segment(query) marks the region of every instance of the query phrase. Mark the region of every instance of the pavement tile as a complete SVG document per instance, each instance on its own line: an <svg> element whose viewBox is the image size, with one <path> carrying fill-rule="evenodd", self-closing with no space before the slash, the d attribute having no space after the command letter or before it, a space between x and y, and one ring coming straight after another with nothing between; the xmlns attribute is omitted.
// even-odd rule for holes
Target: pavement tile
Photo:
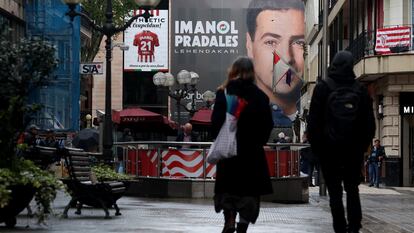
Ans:
<svg viewBox="0 0 414 233"><path fill-rule="evenodd" d="M7 229L0 224L0 232L35 232L84 233L117 232L128 233L132 232L159 233L169 232L178 233L189 233L193 232L202 233L220 232L223 224L222 214L215 213L212 200L204 199L165 199L126 197L121 198L118 202L123 215L107 220L103 219L104 213L101 209L84 208L81 216L75 215L73 209L69 210L69 219L58 218L70 198L60 192L54 204L54 215L49 218L46 225L37 225L34 219L27 218L24 213L18 216L18 226L14 229ZM266 233L271 232L294 233L332 233L331 218L327 197L320 197L318 187L310 187L310 202L306 204L294 204L262 203L261 212L256 224L250 226L248 233ZM360 189L364 217L362 233L405 233L414 232L414 188L372 188L361 184ZM111 210L112 216L115 211Z"/></svg>

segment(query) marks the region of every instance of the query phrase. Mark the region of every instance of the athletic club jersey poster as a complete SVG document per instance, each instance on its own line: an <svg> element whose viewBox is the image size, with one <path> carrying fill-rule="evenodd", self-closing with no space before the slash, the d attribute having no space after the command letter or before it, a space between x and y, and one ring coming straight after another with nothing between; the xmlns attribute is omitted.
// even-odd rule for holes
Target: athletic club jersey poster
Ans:
<svg viewBox="0 0 414 233"><path fill-rule="evenodd" d="M129 50L124 52L124 71L151 71L168 70L168 47L169 43L168 38L168 10L150 10L150 12L153 16L146 23L144 18L140 17L135 21L132 24L124 33L124 41L125 45L129 46ZM130 13L132 14L142 14L144 10L137 10Z"/></svg>

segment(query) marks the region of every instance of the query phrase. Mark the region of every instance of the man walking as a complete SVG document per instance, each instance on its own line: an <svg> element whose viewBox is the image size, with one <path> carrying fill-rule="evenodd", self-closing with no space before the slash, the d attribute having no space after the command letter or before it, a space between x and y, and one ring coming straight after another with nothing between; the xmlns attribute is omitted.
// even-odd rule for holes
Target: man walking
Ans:
<svg viewBox="0 0 414 233"><path fill-rule="evenodd" d="M377 139L374 141L374 145L371 149L370 155L368 156L369 174L370 187L374 186L375 184L375 187L379 188L380 178L380 171L382 162L385 157L385 152L384 147L380 145L380 141L381 140Z"/></svg>
<svg viewBox="0 0 414 233"><path fill-rule="evenodd" d="M333 219L333 228L336 233L358 232L361 227L362 214L358 186L360 184L361 168L364 159L363 154L370 144L375 132L375 124L372 106L372 101L366 89L355 80L355 75L353 71L353 58L351 53L347 51L340 51L335 56L328 70L328 78L317 84L314 90L311 102L308 123L308 136L313 152L318 156L329 194L331 211ZM346 219L342 199L343 187L346 191L347 211L347 219Z"/></svg>

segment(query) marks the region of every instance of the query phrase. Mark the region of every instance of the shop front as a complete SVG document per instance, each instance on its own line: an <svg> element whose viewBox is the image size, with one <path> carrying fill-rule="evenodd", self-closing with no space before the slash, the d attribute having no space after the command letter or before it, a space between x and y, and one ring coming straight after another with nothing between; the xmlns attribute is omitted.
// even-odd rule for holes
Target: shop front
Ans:
<svg viewBox="0 0 414 233"><path fill-rule="evenodd" d="M414 93L400 93L400 106L401 126L402 164L402 186L414 186Z"/></svg>

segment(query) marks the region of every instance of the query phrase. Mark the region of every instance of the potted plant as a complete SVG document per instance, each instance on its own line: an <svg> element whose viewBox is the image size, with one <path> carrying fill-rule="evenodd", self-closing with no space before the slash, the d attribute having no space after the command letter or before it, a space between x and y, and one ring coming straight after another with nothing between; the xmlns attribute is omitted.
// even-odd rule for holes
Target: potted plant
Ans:
<svg viewBox="0 0 414 233"><path fill-rule="evenodd" d="M27 116L39 109L40 105L28 105L27 99L31 91L38 87L48 85L53 78L51 74L57 65L57 61L55 57L55 48L51 43L38 39L23 39L17 43L12 43L2 34L0 37L0 81L1 85L0 92L0 208L0 222L5 222L7 226L11 227L16 224L15 216L25 208L35 195L37 207L37 214L39 221L43 221L45 216L50 210L50 204L54 199L57 189L62 186L57 179L52 175L38 168L30 161L25 160L17 155L17 140L19 132L23 132L28 123ZM21 144L19 150L24 150L26 146Z"/></svg>
<svg viewBox="0 0 414 233"><path fill-rule="evenodd" d="M120 181L125 183L129 183L127 181L131 180L133 178L132 177L128 175L115 172L113 168L112 168L108 165L101 163L92 167L92 172L94 177L96 177L96 180L100 182L111 181Z"/></svg>

